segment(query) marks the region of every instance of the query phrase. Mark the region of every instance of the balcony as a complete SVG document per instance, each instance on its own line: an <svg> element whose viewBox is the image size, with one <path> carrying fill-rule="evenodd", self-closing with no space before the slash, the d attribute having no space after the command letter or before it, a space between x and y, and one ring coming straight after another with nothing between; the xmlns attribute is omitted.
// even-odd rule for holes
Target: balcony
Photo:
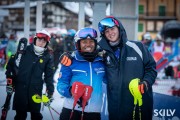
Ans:
<svg viewBox="0 0 180 120"><path fill-rule="evenodd" d="M146 12L148 13L140 14L139 13L139 18L142 19L152 19L150 20L159 19L157 20L161 19L172 20L176 20L177 19L176 14L175 12L161 12L163 13L157 12Z"/></svg>

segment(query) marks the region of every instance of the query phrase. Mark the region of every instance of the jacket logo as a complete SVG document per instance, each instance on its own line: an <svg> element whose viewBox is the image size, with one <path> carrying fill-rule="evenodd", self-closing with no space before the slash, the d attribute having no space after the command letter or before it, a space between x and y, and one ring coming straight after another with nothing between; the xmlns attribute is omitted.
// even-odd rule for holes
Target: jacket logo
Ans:
<svg viewBox="0 0 180 120"><path fill-rule="evenodd" d="M129 61L136 61L137 59L137 57L127 57L126 60Z"/></svg>
<svg viewBox="0 0 180 120"><path fill-rule="evenodd" d="M110 64L110 57L108 55L106 59L107 60L107 64Z"/></svg>
<svg viewBox="0 0 180 120"><path fill-rule="evenodd" d="M43 63L43 59L40 59L39 62L42 63Z"/></svg>

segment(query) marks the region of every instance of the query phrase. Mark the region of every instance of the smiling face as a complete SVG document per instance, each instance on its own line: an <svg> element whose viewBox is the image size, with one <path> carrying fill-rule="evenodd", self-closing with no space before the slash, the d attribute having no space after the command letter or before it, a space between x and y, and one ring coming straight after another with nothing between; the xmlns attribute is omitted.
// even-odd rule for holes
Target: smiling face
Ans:
<svg viewBox="0 0 180 120"><path fill-rule="evenodd" d="M95 44L94 40L93 40L89 38L81 40L80 41L80 46L81 52L93 52L95 48Z"/></svg>
<svg viewBox="0 0 180 120"><path fill-rule="evenodd" d="M117 42L119 39L119 30L117 26L113 26L115 27L107 28L104 33L107 39L111 42Z"/></svg>

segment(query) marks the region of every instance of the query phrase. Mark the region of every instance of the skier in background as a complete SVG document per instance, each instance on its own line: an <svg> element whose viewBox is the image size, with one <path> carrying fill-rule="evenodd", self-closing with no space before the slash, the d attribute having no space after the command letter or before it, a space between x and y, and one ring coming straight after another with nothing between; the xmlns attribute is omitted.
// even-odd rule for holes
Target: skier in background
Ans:
<svg viewBox="0 0 180 120"><path fill-rule="evenodd" d="M67 51L71 52L75 50L74 41L74 36L76 32L76 30L72 29L68 30L67 36L64 38L64 52L69 52Z"/></svg>
<svg viewBox="0 0 180 120"><path fill-rule="evenodd" d="M6 64L11 56L12 54L13 56L16 52L17 48L17 36L15 34L11 34L9 38L8 43L6 49L6 57L7 57L6 62Z"/></svg>

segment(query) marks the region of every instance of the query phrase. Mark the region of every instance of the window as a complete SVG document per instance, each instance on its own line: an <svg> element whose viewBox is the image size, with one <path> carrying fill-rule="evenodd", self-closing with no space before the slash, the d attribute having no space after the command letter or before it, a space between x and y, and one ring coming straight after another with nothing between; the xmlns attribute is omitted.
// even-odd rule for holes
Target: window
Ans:
<svg viewBox="0 0 180 120"><path fill-rule="evenodd" d="M139 14L144 14L144 6L143 5L139 5Z"/></svg>
<svg viewBox="0 0 180 120"><path fill-rule="evenodd" d="M154 22L152 21L148 21L147 24L147 31L154 31Z"/></svg>
<svg viewBox="0 0 180 120"><path fill-rule="evenodd" d="M144 24L140 23L138 25L138 32L143 32L143 25Z"/></svg>
<svg viewBox="0 0 180 120"><path fill-rule="evenodd" d="M165 16L166 7L161 5L160 7L159 5L159 16Z"/></svg>
<svg viewBox="0 0 180 120"><path fill-rule="evenodd" d="M156 31L160 31L161 30L163 26L163 22L161 21L157 21L156 26Z"/></svg>

